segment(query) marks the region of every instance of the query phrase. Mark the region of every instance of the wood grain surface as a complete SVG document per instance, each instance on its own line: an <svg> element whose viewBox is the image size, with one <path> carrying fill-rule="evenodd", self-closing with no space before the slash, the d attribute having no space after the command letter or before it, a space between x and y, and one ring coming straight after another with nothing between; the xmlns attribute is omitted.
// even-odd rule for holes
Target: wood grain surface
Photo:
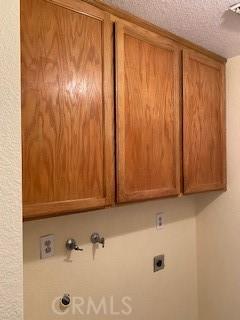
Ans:
<svg viewBox="0 0 240 320"><path fill-rule="evenodd" d="M59 202L68 204L67 208L73 211L84 209L111 204L113 200L113 134L111 57L111 24L109 18L99 10L99 18L91 17L91 6L84 4L84 13L78 13L60 6L48 3L42 0L21 0L21 32L22 54L22 129L23 151L23 198L25 217L48 214L59 210L57 206L53 207L51 203ZM69 206L70 200L74 201L75 206ZM96 7L93 14L96 15Z"/></svg>
<svg viewBox="0 0 240 320"><path fill-rule="evenodd" d="M116 66L117 82L117 158L118 202L142 200L178 194L180 190L180 182L179 169L180 165L179 148L179 74L180 52L170 41L135 26L124 25L118 22L116 30L116 51L117 62Z"/></svg>
<svg viewBox="0 0 240 320"><path fill-rule="evenodd" d="M190 193L222 189L226 189L226 158L225 121L225 65L192 51L186 50L183 57L183 70L184 74L183 81L184 96L183 107L183 128L184 180L184 193Z"/></svg>
<svg viewBox="0 0 240 320"><path fill-rule="evenodd" d="M221 62L226 63L227 59L198 45L171 32L156 25L137 16L115 6L107 4L104 0L82 0L87 4L92 4L95 8L99 8L104 11L110 14L112 21L115 21L121 19L129 22L137 26L139 26L145 29L155 33L167 39L173 40L179 47L183 47L185 48L192 49L212 58ZM54 3L60 3L64 6L68 6L74 4L80 0L46 0Z"/></svg>

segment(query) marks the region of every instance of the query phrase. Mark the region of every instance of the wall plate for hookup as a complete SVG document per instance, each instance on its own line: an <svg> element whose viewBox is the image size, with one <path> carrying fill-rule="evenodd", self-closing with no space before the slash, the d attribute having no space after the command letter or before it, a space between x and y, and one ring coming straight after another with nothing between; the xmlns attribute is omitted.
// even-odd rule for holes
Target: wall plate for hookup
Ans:
<svg viewBox="0 0 240 320"><path fill-rule="evenodd" d="M156 226L157 230L163 229L164 227L164 220L163 213L160 213L156 214Z"/></svg>
<svg viewBox="0 0 240 320"><path fill-rule="evenodd" d="M154 272L156 272L164 269L165 267L165 256L163 255L158 255L160 256L155 256L154 259Z"/></svg>
<svg viewBox="0 0 240 320"><path fill-rule="evenodd" d="M40 257L41 259L45 259L50 257L54 255L54 235L45 235L47 236L42 236L40 239Z"/></svg>

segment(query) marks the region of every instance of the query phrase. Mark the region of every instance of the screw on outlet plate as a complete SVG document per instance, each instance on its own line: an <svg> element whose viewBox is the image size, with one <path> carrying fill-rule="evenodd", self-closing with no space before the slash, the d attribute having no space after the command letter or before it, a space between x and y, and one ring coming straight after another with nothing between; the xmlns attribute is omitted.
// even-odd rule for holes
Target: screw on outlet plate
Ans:
<svg viewBox="0 0 240 320"><path fill-rule="evenodd" d="M154 272L156 272L164 269L165 267L165 259L164 255L158 255L160 256L155 256L154 259Z"/></svg>

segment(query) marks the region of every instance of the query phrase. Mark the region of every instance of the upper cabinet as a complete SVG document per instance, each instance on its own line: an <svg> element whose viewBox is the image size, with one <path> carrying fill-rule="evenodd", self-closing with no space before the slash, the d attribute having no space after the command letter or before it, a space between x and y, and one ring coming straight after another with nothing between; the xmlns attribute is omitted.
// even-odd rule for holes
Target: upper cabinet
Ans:
<svg viewBox="0 0 240 320"><path fill-rule="evenodd" d="M108 14L83 2L77 1L54 1L50 3L44 0L21 0L21 38L22 60L22 131L23 153L23 209L25 218L31 218L65 212L71 212L107 206L114 202L113 133L112 65L111 24Z"/></svg>
<svg viewBox="0 0 240 320"><path fill-rule="evenodd" d="M179 136L180 76L180 50L174 43L160 36L128 23L117 22L116 27L115 43L116 51L116 117L117 173L117 198L118 202L134 201L180 194L180 159Z"/></svg>
<svg viewBox="0 0 240 320"><path fill-rule="evenodd" d="M189 193L223 189L226 188L226 155L225 126L225 68L223 64L193 51L189 50L184 50L183 57L183 135L184 193Z"/></svg>
<svg viewBox="0 0 240 320"><path fill-rule="evenodd" d="M24 220L94 209L123 203L212 190L226 190L225 95L225 59L207 51L122 11L109 7L101 1L90 0L21 0L21 48L22 70L22 143L23 165L23 204Z"/></svg>

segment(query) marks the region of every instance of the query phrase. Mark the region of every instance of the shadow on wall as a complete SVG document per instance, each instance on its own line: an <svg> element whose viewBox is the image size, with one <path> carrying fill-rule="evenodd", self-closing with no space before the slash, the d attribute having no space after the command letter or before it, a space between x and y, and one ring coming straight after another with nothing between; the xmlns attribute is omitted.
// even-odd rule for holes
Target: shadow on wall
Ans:
<svg viewBox="0 0 240 320"><path fill-rule="evenodd" d="M225 29L226 29L235 33L239 33L240 31L240 15L239 15L235 13L230 11L226 11L223 15L222 17L222 21L221 26Z"/></svg>
<svg viewBox="0 0 240 320"><path fill-rule="evenodd" d="M203 193L198 194L195 196L196 202L196 212L197 216L199 214L211 204L216 200L222 196L222 195L226 193L222 191L214 191L216 192L212 192L201 194Z"/></svg>
<svg viewBox="0 0 240 320"><path fill-rule="evenodd" d="M164 200L156 200L133 204L123 205L118 207L58 217L28 222L24 222L24 243L28 242L27 246L28 250L24 254L24 262L35 260L39 260L39 248L33 246L39 246L39 239L41 235L54 234L58 240L55 249L55 255L62 255L65 242L68 238L75 238L79 246L90 245L89 237L92 232L98 232L104 235L105 238L108 239L149 229L156 229L155 225L156 213L164 212L164 224L167 225L173 224L186 219L192 219L195 215L195 205L194 196L183 196L185 197L162 199ZM35 255L30 253L36 252Z"/></svg>

